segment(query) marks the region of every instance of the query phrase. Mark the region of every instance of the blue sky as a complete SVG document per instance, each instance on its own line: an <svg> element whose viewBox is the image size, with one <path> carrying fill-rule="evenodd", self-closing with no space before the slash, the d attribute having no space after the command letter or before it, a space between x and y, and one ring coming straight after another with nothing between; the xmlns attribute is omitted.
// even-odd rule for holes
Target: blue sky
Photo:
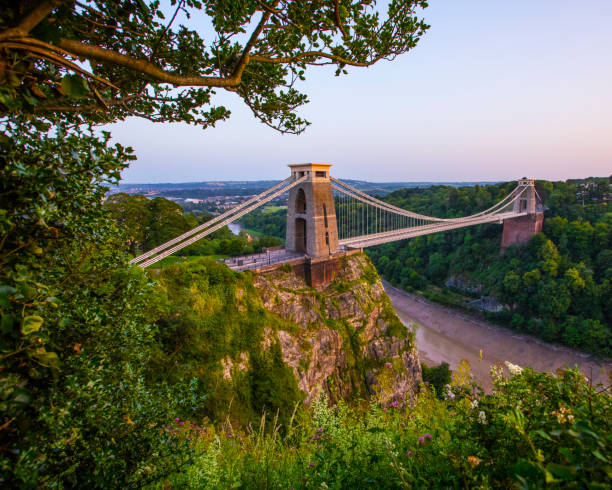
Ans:
<svg viewBox="0 0 612 490"><path fill-rule="evenodd" d="M226 105L232 112L231 119L205 131L183 124L157 124L135 119L108 126L117 142L134 147L138 158L123 174L124 182L182 182L187 181L280 179L288 175L287 164L312 161L332 163L334 176L375 181L428 181L509 180L525 176L552 180L612 174L612 1L518 0L511 2L476 0L433 0L423 14L431 28L414 50L392 62L383 62L367 69L351 69L348 76L337 77L327 68L312 68L301 88L311 100L300 112L313 123L302 136L281 135L258 122L235 94L219 92L215 103Z"/></svg>

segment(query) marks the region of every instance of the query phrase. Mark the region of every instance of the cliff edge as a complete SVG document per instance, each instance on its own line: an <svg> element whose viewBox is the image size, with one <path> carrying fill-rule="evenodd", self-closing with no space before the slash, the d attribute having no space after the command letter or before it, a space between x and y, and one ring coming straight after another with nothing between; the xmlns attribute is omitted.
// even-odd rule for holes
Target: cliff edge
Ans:
<svg viewBox="0 0 612 490"><path fill-rule="evenodd" d="M325 392L331 400L363 398L377 393L383 402L410 402L421 380L421 371L413 333L404 326L396 315L374 267L364 254L342 257L336 279L327 287L311 288L288 268L281 268L269 273L254 275L254 285L266 309L298 327L290 330L278 329L275 333L266 328L264 343L271 343L274 337L279 340L284 361L293 369L300 389L306 394L305 402L309 403Z"/></svg>

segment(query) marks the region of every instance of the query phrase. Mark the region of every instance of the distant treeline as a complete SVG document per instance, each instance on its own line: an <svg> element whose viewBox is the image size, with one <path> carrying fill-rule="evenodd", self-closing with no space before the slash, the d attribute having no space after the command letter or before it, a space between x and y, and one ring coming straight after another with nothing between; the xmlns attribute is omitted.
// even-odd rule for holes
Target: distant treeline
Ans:
<svg viewBox="0 0 612 490"><path fill-rule="evenodd" d="M282 209L270 212L269 210L259 208L244 216L238 221L245 229L254 230L267 236L276 237L283 241L285 240L286 232L287 209Z"/></svg>
<svg viewBox="0 0 612 490"><path fill-rule="evenodd" d="M105 206L111 213L125 237L127 250L133 255L137 255L164 243L211 219L211 215L185 213L183 209L179 204L161 197L150 199L141 195L129 195L122 192L111 196L105 201ZM236 236L226 226L213 233L208 237L199 241L180 251L177 255L194 256L217 255L240 255L258 252L264 247L279 245L280 241L269 237L262 237L248 241L246 235Z"/></svg>
<svg viewBox="0 0 612 490"><path fill-rule="evenodd" d="M507 307L503 312L491 315L493 319L507 324L513 329L601 355L612 356L612 202L608 203L604 196L597 200L587 199L583 205L580 193L586 181L556 182L537 181L536 187L547 208L542 235L537 235L526 247L511 246L503 256L500 252L502 226L491 224L451 231L383 245L367 250L380 273L393 284L406 290L423 289L434 286L443 288L448 279L453 276L473 285L481 286L480 294L494 296ZM443 217L463 216L488 208L509 192L515 183L457 188L438 186L422 189L404 189L388 195L385 200L397 206L428 215ZM609 188L610 179L588 179L599 192Z"/></svg>

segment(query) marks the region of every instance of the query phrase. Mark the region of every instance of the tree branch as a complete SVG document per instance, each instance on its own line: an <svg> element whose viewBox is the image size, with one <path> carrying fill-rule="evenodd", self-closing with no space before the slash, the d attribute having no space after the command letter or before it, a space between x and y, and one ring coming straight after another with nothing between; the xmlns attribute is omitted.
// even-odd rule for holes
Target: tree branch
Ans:
<svg viewBox="0 0 612 490"><path fill-rule="evenodd" d="M263 29L271 14L269 11L263 13L259 23L251 35L243 50L241 58L233 73L232 77L236 77L240 78L246 66L249 62L249 53L252 48L256 42ZM279 0L274 1L274 7L277 5Z"/></svg>
<svg viewBox="0 0 612 490"><path fill-rule="evenodd" d="M42 2L37 6L28 14L24 17L16 27L7 29L0 35L0 39L9 37L20 36L27 36L33 28L37 26L44 18L48 16L53 9L61 4L63 0L47 0Z"/></svg>
<svg viewBox="0 0 612 490"><path fill-rule="evenodd" d="M320 51L309 51L307 52L301 53L294 56L278 57L273 58L257 55L251 55L250 58L252 62L269 63L290 63L303 60L304 58L317 57L328 59L335 63L339 63L351 66L367 67L372 65L384 57L382 56L378 56L369 61L361 62L354 61L340 56L327 53Z"/></svg>
<svg viewBox="0 0 612 490"><path fill-rule="evenodd" d="M237 87L240 83L242 74L251 59L249 53L256 42L270 16L270 12L264 12L260 21L245 46L240 59L231 77L189 76L184 76L166 72L147 60L138 59L96 46L87 45L77 41L63 38L59 42L59 46L64 50L74 55L96 60L115 64L145 74L159 82L171 84L175 86L201 86L227 88Z"/></svg>
<svg viewBox="0 0 612 490"><path fill-rule="evenodd" d="M31 54L55 64L62 66L75 72L86 76L98 82L109 86L116 89L119 89L108 81L91 73L60 55L70 55L72 54L55 46L45 43L34 38L26 37L18 37L5 40L0 39L0 46L4 46L10 48L27 51Z"/></svg>
<svg viewBox="0 0 612 490"><path fill-rule="evenodd" d="M335 0L334 4L335 16L335 22L337 26L344 36L348 35L347 34L343 26L341 19L339 7L339 0Z"/></svg>
<svg viewBox="0 0 612 490"><path fill-rule="evenodd" d="M174 13L174 14L162 33L159 37L154 46L152 50L152 53L149 58L150 59L154 58L161 43L167 32L171 26L178 14L184 3L184 0L180 0Z"/></svg>
<svg viewBox="0 0 612 490"><path fill-rule="evenodd" d="M74 55L103 62L110 63L135 71L140 72L159 82L171 84L177 86L204 86L225 88L239 85L241 79L233 76L229 78L215 77L189 76L184 76L171 73L164 71L154 64L146 60L138 59L96 46L88 45L73 40L62 38L59 42L60 47Z"/></svg>

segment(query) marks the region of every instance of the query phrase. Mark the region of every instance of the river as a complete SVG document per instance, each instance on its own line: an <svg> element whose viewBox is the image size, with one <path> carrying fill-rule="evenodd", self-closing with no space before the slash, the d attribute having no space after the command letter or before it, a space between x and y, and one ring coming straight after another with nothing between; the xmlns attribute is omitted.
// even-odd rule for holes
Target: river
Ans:
<svg viewBox="0 0 612 490"><path fill-rule="evenodd" d="M232 233L237 236L239 235L242 229L242 227L240 224L236 223L229 223L227 226Z"/></svg>
<svg viewBox="0 0 612 490"><path fill-rule="evenodd" d="M598 361L590 355L568 348L547 343L525 334L519 334L507 329L473 318L466 314L428 301L419 296L411 294L395 288L384 281L385 290L390 298L396 313L405 325L417 324L416 340L421 361L431 366L446 360L453 370L462 359L467 359L471 365L475 381L481 384L486 391L490 391L492 386L489 374L491 366L506 361L525 367L529 366L539 371L553 372L567 365L573 367L577 365L585 376L592 378L594 384L601 383L605 386L609 386L612 363ZM480 354L482 349L482 361Z"/></svg>

